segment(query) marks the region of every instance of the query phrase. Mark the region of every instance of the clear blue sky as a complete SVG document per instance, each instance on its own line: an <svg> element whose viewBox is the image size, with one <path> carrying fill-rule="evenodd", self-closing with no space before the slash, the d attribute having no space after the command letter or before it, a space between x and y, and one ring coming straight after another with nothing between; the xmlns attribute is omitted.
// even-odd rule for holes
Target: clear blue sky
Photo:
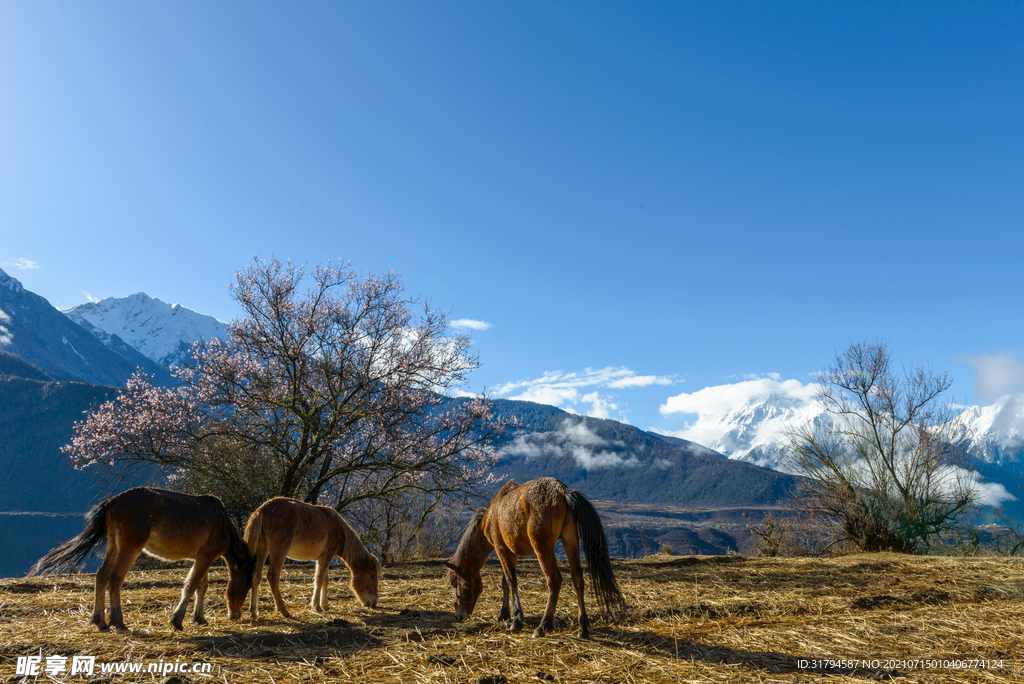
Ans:
<svg viewBox="0 0 1024 684"><path fill-rule="evenodd" d="M482 362L471 387L578 393L560 403L586 414L603 401L607 413L645 428L678 429L687 418L657 411L669 396L768 372L803 381L851 339L882 335L898 357L953 371L958 399L973 400L973 371L958 356L1009 354L1018 369L1024 335L1024 3L724 3L38 2L0 2L0 267L59 307L141 291L227 320L236 313L225 286L255 252L312 264L342 257L364 272L394 268L411 291L460 317L492 324L472 334ZM582 375L587 368L621 370L590 375L579 385L538 382L545 372Z"/></svg>

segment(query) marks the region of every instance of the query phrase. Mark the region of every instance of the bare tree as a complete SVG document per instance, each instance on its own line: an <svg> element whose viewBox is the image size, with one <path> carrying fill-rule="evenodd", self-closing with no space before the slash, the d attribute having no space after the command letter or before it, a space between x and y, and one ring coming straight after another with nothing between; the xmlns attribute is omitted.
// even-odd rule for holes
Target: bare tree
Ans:
<svg viewBox="0 0 1024 684"><path fill-rule="evenodd" d="M836 542L847 541L864 551L891 550L906 552L926 552L933 537L960 524L978 500L979 495L970 453L966 425L950 405L941 398L951 385L948 374L917 366L897 372L885 342L867 339L836 354L831 365L819 374L818 400L825 413L813 423L790 434L789 464L793 472L808 478L801 503L806 510L837 528Z"/></svg>
<svg viewBox="0 0 1024 684"><path fill-rule="evenodd" d="M425 304L416 314L399 277L392 272L360 278L346 266L321 265L310 274L288 262L258 260L239 272L231 292L244 314L229 325L229 339L197 342L191 363L175 372L181 386L160 388L141 375L132 377L117 399L103 405L76 425L71 443L63 449L79 467L101 464L121 476L152 465L167 471L185 487L217 493L239 511L250 510L265 499L278 494L343 509L357 501L425 492L441 498L477 492L491 483L487 471L496 458L492 445L507 425L493 416L487 398L452 400L448 396L478 364L466 335L450 334L445 315Z"/></svg>

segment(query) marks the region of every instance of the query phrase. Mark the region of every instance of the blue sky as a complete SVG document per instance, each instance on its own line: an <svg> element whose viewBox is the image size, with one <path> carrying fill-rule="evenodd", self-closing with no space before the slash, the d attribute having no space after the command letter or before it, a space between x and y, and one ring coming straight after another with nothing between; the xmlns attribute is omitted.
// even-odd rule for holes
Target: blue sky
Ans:
<svg viewBox="0 0 1024 684"><path fill-rule="evenodd" d="M0 3L0 267L59 307L141 291L228 320L236 313L225 286L254 253L313 264L342 257L363 273L391 268L403 274L409 291L462 318L491 324L472 334L482 362L471 389L538 398L650 428L678 431L693 415L661 412L669 397L770 374L803 382L849 340L881 335L899 358L952 371L957 399L975 401L975 366L1002 390L1021 389L1024 219L1024 3L518 3L12 2Z"/></svg>

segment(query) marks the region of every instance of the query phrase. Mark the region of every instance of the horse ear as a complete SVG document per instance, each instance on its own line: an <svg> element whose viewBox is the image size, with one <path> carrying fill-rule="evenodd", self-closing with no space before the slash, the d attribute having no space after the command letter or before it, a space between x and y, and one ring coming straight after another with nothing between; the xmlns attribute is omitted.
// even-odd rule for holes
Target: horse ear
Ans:
<svg viewBox="0 0 1024 684"><path fill-rule="evenodd" d="M457 566L450 562L445 561L444 564L446 567L457 575L464 577L465 576L462 570Z"/></svg>

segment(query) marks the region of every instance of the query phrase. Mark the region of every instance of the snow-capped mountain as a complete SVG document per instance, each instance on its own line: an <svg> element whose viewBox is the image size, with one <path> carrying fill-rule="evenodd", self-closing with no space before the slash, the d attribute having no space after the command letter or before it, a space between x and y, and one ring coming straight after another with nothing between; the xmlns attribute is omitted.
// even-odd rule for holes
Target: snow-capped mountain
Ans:
<svg viewBox="0 0 1024 684"><path fill-rule="evenodd" d="M167 304L144 293L138 293L122 298L107 298L98 302L82 304L64 312L66 316L91 332L106 345L115 336L121 338L150 359L166 367L176 366L185 359L194 341L214 338L227 339L227 325L213 317L192 310L177 304Z"/></svg>
<svg viewBox="0 0 1024 684"><path fill-rule="evenodd" d="M812 385L805 385L792 392L768 392L750 397L737 407L702 415L692 427L672 434L704 445L732 459L744 461L783 471L782 454L788 442L788 434L794 429L808 425L822 414L814 399ZM969 438L979 458L989 464L1024 466L1024 395L1006 395L990 406L963 406L963 416L968 428Z"/></svg>
<svg viewBox="0 0 1024 684"><path fill-rule="evenodd" d="M44 298L24 288L20 282L0 269L0 350L15 355L54 380L73 381L114 386L123 385L129 376L140 368L155 378L158 383L170 382L170 376L166 370L141 354L115 335L104 345L82 327L63 315Z"/></svg>
<svg viewBox="0 0 1024 684"><path fill-rule="evenodd" d="M785 470L781 465L782 453L788 441L788 434L792 429L809 424L822 413L809 393L800 395L772 394L754 397L737 408L728 411L716 419L709 421L702 421L701 430L704 434L702 444L734 460L741 460L777 470Z"/></svg>
<svg viewBox="0 0 1024 684"><path fill-rule="evenodd" d="M1009 464L1024 465L1024 395L1020 394L1004 395L992 405L982 407L974 406L966 407L963 412L975 451L984 462L1002 465Z"/></svg>

